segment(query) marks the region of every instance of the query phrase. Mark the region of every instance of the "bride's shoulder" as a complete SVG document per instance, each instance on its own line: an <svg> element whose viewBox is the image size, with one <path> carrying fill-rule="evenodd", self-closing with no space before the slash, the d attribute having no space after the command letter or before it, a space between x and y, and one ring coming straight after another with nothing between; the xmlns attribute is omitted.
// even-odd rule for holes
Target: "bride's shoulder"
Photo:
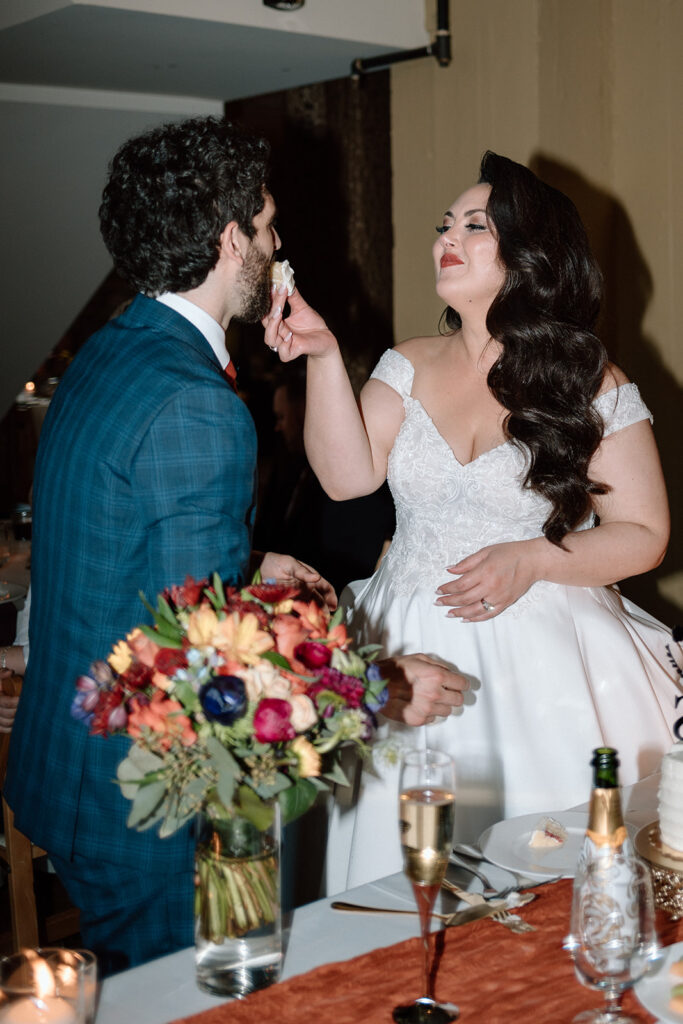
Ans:
<svg viewBox="0 0 683 1024"><path fill-rule="evenodd" d="M628 377L616 364L609 362L606 367L601 385L596 397L599 397L625 384L631 383Z"/></svg>
<svg viewBox="0 0 683 1024"><path fill-rule="evenodd" d="M393 350L405 358L417 369L439 357L443 350L444 336L422 336L408 339L398 344Z"/></svg>

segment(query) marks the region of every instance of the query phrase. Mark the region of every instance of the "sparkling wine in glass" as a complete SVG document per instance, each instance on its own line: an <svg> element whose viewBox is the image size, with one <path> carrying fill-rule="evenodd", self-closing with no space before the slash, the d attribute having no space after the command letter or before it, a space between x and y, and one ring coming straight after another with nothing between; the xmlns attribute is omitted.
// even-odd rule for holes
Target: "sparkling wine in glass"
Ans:
<svg viewBox="0 0 683 1024"><path fill-rule="evenodd" d="M394 1008L393 1019L400 1024L443 1024L458 1019L458 1007L449 1003L439 1004L434 1000L431 984L429 938L432 911L445 874L453 839L455 800L455 773L453 759L447 754L428 748L406 752L402 761L399 783L399 825L405 873L411 882L420 917L423 953L424 995L411 1004Z"/></svg>
<svg viewBox="0 0 683 1024"><path fill-rule="evenodd" d="M580 859L575 878L571 917L570 934L563 944L572 957L576 975L585 986L603 992L606 1002L604 1007L583 1012L574 1017L572 1024L635 1024L632 1018L623 1013L620 1006L622 994L653 968L660 955L655 923L654 899L649 869L631 853L605 850L599 859L584 862Z"/></svg>

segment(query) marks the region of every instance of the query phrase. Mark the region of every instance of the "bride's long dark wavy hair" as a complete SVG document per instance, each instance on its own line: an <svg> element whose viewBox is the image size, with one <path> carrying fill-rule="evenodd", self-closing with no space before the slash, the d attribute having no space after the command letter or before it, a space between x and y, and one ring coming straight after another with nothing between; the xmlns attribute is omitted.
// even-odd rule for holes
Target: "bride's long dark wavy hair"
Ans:
<svg viewBox="0 0 683 1024"><path fill-rule="evenodd" d="M588 477L589 464L602 438L603 422L591 405L601 386L607 361L605 348L593 332L602 294L602 277L577 210L567 196L539 180L527 167L489 151L482 158L479 182L492 185L486 212L498 235L500 259L505 269L505 280L487 315L487 327L492 338L501 344L502 352L488 374L489 389L508 412L503 427L511 440L531 455L524 484L550 501L553 507L542 528L546 539L561 547L564 536L581 523L591 510L591 495L607 493L607 486ZM460 315L449 307L443 317L450 331L461 327Z"/></svg>

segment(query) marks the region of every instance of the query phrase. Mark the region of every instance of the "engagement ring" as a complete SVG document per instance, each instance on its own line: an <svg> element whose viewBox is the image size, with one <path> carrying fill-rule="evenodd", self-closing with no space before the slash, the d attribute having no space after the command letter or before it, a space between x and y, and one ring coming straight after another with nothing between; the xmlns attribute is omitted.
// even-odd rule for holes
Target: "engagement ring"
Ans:
<svg viewBox="0 0 683 1024"><path fill-rule="evenodd" d="M486 612L490 612L495 611L495 606L491 604L484 598L482 598L481 603L484 608Z"/></svg>

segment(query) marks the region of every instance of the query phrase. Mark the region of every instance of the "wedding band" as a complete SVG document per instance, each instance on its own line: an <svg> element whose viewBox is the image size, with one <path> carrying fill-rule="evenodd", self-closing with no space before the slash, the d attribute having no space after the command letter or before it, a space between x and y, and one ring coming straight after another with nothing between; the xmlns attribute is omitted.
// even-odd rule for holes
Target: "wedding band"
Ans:
<svg viewBox="0 0 683 1024"><path fill-rule="evenodd" d="M486 612L490 612L495 611L495 606L491 604L484 598L482 598L481 603L484 608Z"/></svg>
<svg viewBox="0 0 683 1024"><path fill-rule="evenodd" d="M270 350L273 352L277 352L278 351L278 347L276 346L270 346Z"/></svg>

